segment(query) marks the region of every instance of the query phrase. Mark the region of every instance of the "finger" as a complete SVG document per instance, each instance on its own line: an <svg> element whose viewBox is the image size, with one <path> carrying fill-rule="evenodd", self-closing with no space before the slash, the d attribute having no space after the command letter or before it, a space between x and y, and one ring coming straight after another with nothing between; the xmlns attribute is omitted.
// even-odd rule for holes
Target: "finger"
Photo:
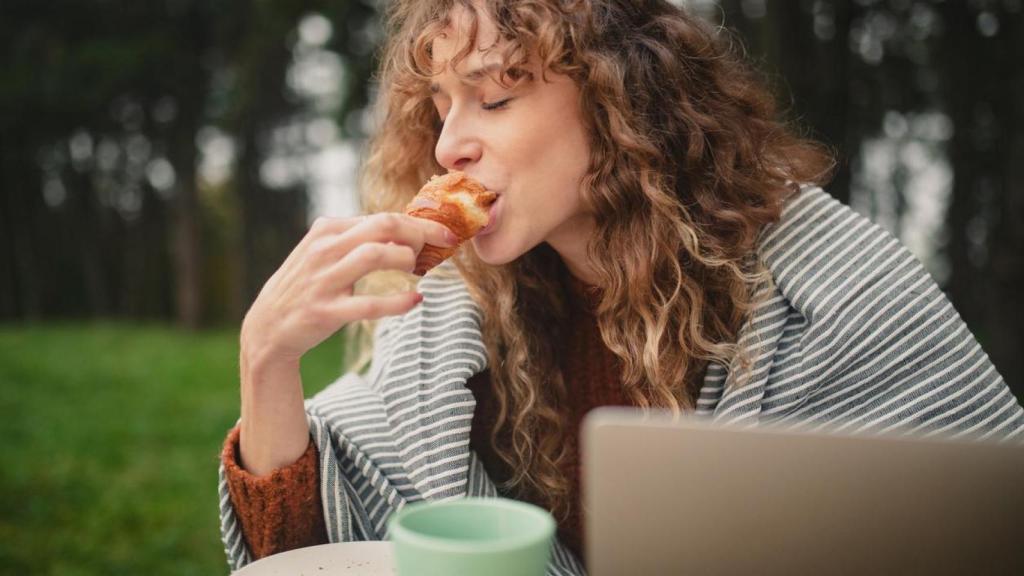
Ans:
<svg viewBox="0 0 1024 576"><path fill-rule="evenodd" d="M461 243L461 239L446 226L438 222L424 218L405 215L414 225L418 226L424 231L426 244L442 247L452 247Z"/></svg>
<svg viewBox="0 0 1024 576"><path fill-rule="evenodd" d="M294 266L296 261L300 259L300 255L305 253L311 244L323 238L336 236L356 226L365 220L368 216L358 216L341 218L321 216L316 218L305 235L286 258L279 269L287 270Z"/></svg>
<svg viewBox="0 0 1024 576"><path fill-rule="evenodd" d="M397 270L405 272L411 272L415 269L416 254L411 247L395 244L368 243L358 246L324 271L321 280L332 286L343 288L352 287L358 280L371 272L379 270Z"/></svg>
<svg viewBox="0 0 1024 576"><path fill-rule="evenodd" d="M333 307L338 323L347 323L362 320L370 320L392 315L399 315L404 314L420 303L423 298L420 294L414 291L385 295L363 295L350 297L339 300Z"/></svg>
<svg viewBox="0 0 1024 576"><path fill-rule="evenodd" d="M367 241L385 242L389 241L413 247L417 253L422 250L423 244L429 244L448 247L459 244L459 238L444 225L428 219L413 217L402 213L390 212L374 214L352 229L352 236L359 234L366 230L368 234Z"/></svg>
<svg viewBox="0 0 1024 576"><path fill-rule="evenodd" d="M398 213L390 212L371 215L339 235L320 240L314 249L320 262L336 260L361 245L368 243L394 243L412 248L417 255L427 243L439 246L453 246L458 244L458 240L452 232L439 223Z"/></svg>
<svg viewBox="0 0 1024 576"><path fill-rule="evenodd" d="M342 218L322 216L316 218L310 226L307 232L298 245L297 248L306 246L322 238L335 236L344 232L364 222L368 217L364 215L360 216L346 217Z"/></svg>
<svg viewBox="0 0 1024 576"><path fill-rule="evenodd" d="M427 239L427 235L423 227L414 223L412 218L403 214L392 212L371 214L356 226L337 237L332 250L336 250L340 254L347 254L358 246L368 243L394 243L412 248L416 253L420 252Z"/></svg>

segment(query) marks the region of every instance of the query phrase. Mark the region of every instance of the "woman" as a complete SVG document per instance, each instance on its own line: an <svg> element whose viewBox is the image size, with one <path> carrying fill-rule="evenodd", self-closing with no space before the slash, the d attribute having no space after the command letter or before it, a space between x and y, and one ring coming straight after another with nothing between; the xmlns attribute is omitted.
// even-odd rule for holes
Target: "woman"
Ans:
<svg viewBox="0 0 1024 576"><path fill-rule="evenodd" d="M264 288L247 315L241 330L241 419L224 444L220 484L222 532L232 568L269 553L322 542L384 538L388 516L409 501L500 494L532 501L552 511L560 524L551 573L583 573L576 430L587 409L608 404L663 407L729 422L787 421L836 427L1021 438L1024 412L935 283L897 240L817 189L832 168L828 154L777 122L769 94L715 30L662 0L431 2L402 0L389 13L390 40L382 62L383 120L364 169L370 218L319 219ZM499 194L488 231L409 291L387 296L353 295L353 283L375 270L410 271L423 244L445 245L448 230L436 223L398 215L428 176L461 169ZM350 372L312 399L304 402L298 368L301 355L344 325L379 317L369 373Z"/></svg>

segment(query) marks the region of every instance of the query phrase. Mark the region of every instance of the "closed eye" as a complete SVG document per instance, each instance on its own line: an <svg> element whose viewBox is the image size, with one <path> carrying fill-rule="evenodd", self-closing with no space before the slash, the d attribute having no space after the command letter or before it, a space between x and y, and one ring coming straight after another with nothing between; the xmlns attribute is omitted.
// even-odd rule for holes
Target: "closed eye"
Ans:
<svg viewBox="0 0 1024 576"><path fill-rule="evenodd" d="M481 106L484 110L491 111L500 109L506 107L510 101L515 98L507 98L502 100L491 103L482 103ZM445 118L440 117L440 113L436 118L439 125L443 125L445 121Z"/></svg>
<svg viewBox="0 0 1024 576"><path fill-rule="evenodd" d="M483 110L490 111L499 110L508 106L509 102L516 98L506 98L493 102L484 102L480 106ZM438 126L444 124L444 120L438 111L436 118Z"/></svg>
<svg viewBox="0 0 1024 576"><path fill-rule="evenodd" d="M484 103L480 106L486 110L494 110L505 107L513 98L507 98L493 103Z"/></svg>

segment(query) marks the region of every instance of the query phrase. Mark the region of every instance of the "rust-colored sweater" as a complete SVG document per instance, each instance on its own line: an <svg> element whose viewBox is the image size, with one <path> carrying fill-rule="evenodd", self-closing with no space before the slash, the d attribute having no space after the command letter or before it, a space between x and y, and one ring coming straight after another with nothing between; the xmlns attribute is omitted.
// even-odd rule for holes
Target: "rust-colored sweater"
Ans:
<svg viewBox="0 0 1024 576"><path fill-rule="evenodd" d="M238 464L238 428L229 432L222 454L230 495L251 552L256 559L288 550L327 542L319 488L318 452L312 441L303 456L293 464L259 477L251 475ZM583 561L583 515L580 490L581 472L578 459L578 436L581 419L592 408L608 405L631 405L621 389L621 366L619 360L604 345L593 313L599 299L599 292L569 276L571 330L567 332L566 348L561 364L570 399L567 408L566 440L575 456L563 465L563 472L569 480L572 499L568 518L558 521L558 537ZM500 483L510 477L510 471L493 451L488 440L497 411L496 400L491 393L489 371L471 377L467 384L478 401L472 422L470 446L479 456L492 479Z"/></svg>

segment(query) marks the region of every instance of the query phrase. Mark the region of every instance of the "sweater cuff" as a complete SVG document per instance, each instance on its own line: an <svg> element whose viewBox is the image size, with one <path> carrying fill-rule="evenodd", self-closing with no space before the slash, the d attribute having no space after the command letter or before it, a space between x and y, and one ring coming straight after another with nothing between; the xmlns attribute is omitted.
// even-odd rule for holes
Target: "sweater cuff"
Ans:
<svg viewBox="0 0 1024 576"><path fill-rule="evenodd" d="M252 475L239 464L239 445L240 429L236 426L227 434L221 456L231 500L250 551L255 559L296 548L326 543L327 538L319 488L319 453L314 442L310 441L304 454L293 463L261 476Z"/></svg>

